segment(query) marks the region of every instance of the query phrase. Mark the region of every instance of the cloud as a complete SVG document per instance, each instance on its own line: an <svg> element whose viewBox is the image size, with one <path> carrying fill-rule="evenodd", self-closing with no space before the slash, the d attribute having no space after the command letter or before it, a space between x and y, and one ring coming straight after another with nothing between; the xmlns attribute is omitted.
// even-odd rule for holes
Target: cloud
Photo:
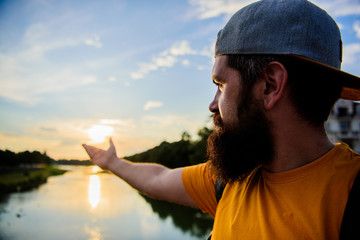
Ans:
<svg viewBox="0 0 360 240"><path fill-rule="evenodd" d="M113 76L109 76L108 79L109 82L116 82L117 80L117 78Z"/></svg>
<svg viewBox="0 0 360 240"><path fill-rule="evenodd" d="M145 77L150 71L154 71L162 67L164 68L167 67L172 67L177 61L177 59L173 56L167 55L169 56L160 56L154 57L150 63L143 63L139 64L141 65L140 69L136 72L131 73L130 75L132 79L140 79Z"/></svg>
<svg viewBox="0 0 360 240"><path fill-rule="evenodd" d="M183 40L185 41L176 42L168 49L160 53L154 57L152 59L150 62L140 64L140 68L136 72L132 72L129 76L133 79L141 79L145 77L149 72L157 70L160 68L168 68L172 67L179 61L179 57L189 55L197 55L209 57L213 57L213 53L212 49L214 48L213 46L205 47L200 51L195 50L191 48L189 41ZM186 59L181 61L182 66L188 65L189 61L190 60Z"/></svg>
<svg viewBox="0 0 360 240"><path fill-rule="evenodd" d="M188 59L184 59L182 62L182 65L187 66L191 63L190 62Z"/></svg>
<svg viewBox="0 0 360 240"><path fill-rule="evenodd" d="M201 66L197 66L197 70L202 71L207 69L207 66L199 65Z"/></svg>
<svg viewBox="0 0 360 240"><path fill-rule="evenodd" d="M129 128L134 128L135 126L134 119L102 119L98 122L100 122L100 124L119 126Z"/></svg>
<svg viewBox="0 0 360 240"><path fill-rule="evenodd" d="M360 58L360 43L354 43L352 44L344 45L343 54L343 65L350 65L359 62Z"/></svg>
<svg viewBox="0 0 360 240"><path fill-rule="evenodd" d="M133 79L141 79L145 77L150 71L154 71L158 69L161 66L156 65L155 62L160 62L158 59L157 61L153 59L153 62L149 63L143 63L139 64L141 65L140 69L136 72L131 73L130 76ZM173 65L169 65L167 66L171 66Z"/></svg>
<svg viewBox="0 0 360 240"><path fill-rule="evenodd" d="M102 44L100 40L100 37L96 35L95 35L90 38L85 40L85 44L91 46L93 46L97 48L102 48Z"/></svg>
<svg viewBox="0 0 360 240"><path fill-rule="evenodd" d="M159 140L157 141L162 141L165 139L172 141L181 138L181 133L185 131L185 130L194 136L197 134L198 130L204 126L203 120L199 120L202 118L197 118L193 115L180 115L165 114L161 115L144 115L141 119L139 123L139 128L141 128L141 133L145 136L153 136Z"/></svg>
<svg viewBox="0 0 360 240"><path fill-rule="evenodd" d="M180 56L192 54L197 54L197 51L196 51L192 49L191 48L188 41L180 41L182 42L177 42L173 44L171 48L167 51L165 51L161 54L167 55L169 54L175 56Z"/></svg>
<svg viewBox="0 0 360 240"><path fill-rule="evenodd" d="M227 17L233 14L238 10L249 4L258 1L256 0L188 0L189 4L195 7L194 9L195 13L194 14L197 18L202 19L207 19L217 17L223 15ZM321 7L330 13L333 17L337 17L353 15L360 15L360 2L353 0L314 0L313 2Z"/></svg>
<svg viewBox="0 0 360 240"><path fill-rule="evenodd" d="M86 44L97 47L102 46L99 36L95 35L90 38L83 36L89 34L79 31L87 21L83 18L72 23L74 17L69 13L63 15L52 18L48 21L39 22L28 25L20 34L23 34L19 39L0 51L0 96L8 100L31 105L35 105L44 100L42 94L65 90L76 87L91 84L97 81L97 77L91 73L93 69L86 65L86 62L79 61L73 62L72 55L64 54L81 45ZM63 54L58 55L59 51Z"/></svg>
<svg viewBox="0 0 360 240"><path fill-rule="evenodd" d="M151 62L147 63L142 63L140 68L138 71L131 73L131 78L136 79L140 79L145 77L150 71L154 71L160 68L168 68L174 66L174 65L178 60L177 56L182 56L192 54L196 54L197 52L191 48L188 41L183 41L179 42L176 42L168 49L162 52L156 56L152 58Z"/></svg>
<svg viewBox="0 0 360 240"><path fill-rule="evenodd" d="M145 115L141 120L142 124L148 128L157 127L161 127L178 126L183 127L187 125L191 125L189 117L185 116L175 115Z"/></svg>
<svg viewBox="0 0 360 240"><path fill-rule="evenodd" d="M341 23L337 22L337 24L340 30L343 30L345 27L345 25Z"/></svg>
<svg viewBox="0 0 360 240"><path fill-rule="evenodd" d="M168 55L167 56L161 57L157 57L153 58L153 63L156 65L154 66L161 67L172 67L175 63L177 60L174 56Z"/></svg>
<svg viewBox="0 0 360 240"><path fill-rule="evenodd" d="M41 127L40 128L41 131L50 132L57 132L57 129L55 128Z"/></svg>
<svg viewBox="0 0 360 240"><path fill-rule="evenodd" d="M217 17L221 15L224 15L229 16L233 14L238 10L243 7L253 2L256 0L203 0L189 0L189 4L193 5L195 7L195 11L197 18L201 19L205 19Z"/></svg>
<svg viewBox="0 0 360 240"><path fill-rule="evenodd" d="M353 28L356 33L356 37L360 39L360 21L356 21L355 23L354 21Z"/></svg>
<svg viewBox="0 0 360 240"><path fill-rule="evenodd" d="M15 55L0 54L0 82L1 86L0 91L0 96L11 101L12 101L34 105L43 100L41 95L46 93L60 91L79 86L91 84L97 81L96 75L86 75L79 73L77 69L69 67L67 68L59 69L42 59L35 59L23 57L25 53L13 54Z"/></svg>
<svg viewBox="0 0 360 240"><path fill-rule="evenodd" d="M353 15L360 15L360 2L356 0L314 0L315 5L316 4L327 11L331 16L336 17L341 17Z"/></svg>
<svg viewBox="0 0 360 240"><path fill-rule="evenodd" d="M156 108L161 107L163 106L163 102L157 101L148 101L144 106L144 110L148 111L149 110L152 108Z"/></svg>

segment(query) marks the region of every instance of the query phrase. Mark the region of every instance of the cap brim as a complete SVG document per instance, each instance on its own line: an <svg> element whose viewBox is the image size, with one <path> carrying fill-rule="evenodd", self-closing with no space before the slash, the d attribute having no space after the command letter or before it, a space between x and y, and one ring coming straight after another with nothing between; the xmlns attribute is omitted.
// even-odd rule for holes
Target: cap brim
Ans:
<svg viewBox="0 0 360 240"><path fill-rule="evenodd" d="M360 101L360 78L351 74L342 71L333 67L327 65L308 58L301 56L293 54L290 54L290 55L308 62L315 64L320 67L324 68L332 73L334 77L336 77L340 80L342 81L343 87L340 98L348 100L356 101Z"/></svg>

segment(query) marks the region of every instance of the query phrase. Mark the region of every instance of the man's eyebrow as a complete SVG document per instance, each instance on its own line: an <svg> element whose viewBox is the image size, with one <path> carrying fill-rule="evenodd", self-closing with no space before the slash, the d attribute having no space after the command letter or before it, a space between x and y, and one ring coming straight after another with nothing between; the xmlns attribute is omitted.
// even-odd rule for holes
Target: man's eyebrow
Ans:
<svg viewBox="0 0 360 240"><path fill-rule="evenodd" d="M222 79L215 76L211 78L213 79L212 80L215 85L222 84L226 81L223 81Z"/></svg>

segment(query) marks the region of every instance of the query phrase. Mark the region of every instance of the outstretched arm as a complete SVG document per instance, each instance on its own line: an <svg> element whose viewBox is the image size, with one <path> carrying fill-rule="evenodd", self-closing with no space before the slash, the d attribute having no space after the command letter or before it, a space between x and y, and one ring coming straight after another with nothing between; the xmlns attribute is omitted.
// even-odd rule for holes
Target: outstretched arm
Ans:
<svg viewBox="0 0 360 240"><path fill-rule="evenodd" d="M197 207L195 203L188 194L185 189L181 177L183 168L171 169L158 164L146 163L133 163L117 157L115 146L110 138L110 146L108 150L104 150L84 144L83 146L93 162L95 164L102 168L110 171L121 178L137 190L151 197L193 207Z"/></svg>

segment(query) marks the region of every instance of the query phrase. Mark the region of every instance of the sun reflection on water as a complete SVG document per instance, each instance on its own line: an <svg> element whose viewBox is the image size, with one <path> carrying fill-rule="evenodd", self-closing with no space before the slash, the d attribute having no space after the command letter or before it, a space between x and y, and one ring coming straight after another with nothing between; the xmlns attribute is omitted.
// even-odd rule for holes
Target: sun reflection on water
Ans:
<svg viewBox="0 0 360 240"><path fill-rule="evenodd" d="M99 204L101 195L101 185L100 181L99 176L95 175L91 175L90 178L88 192L88 198L90 205L94 208Z"/></svg>
<svg viewBox="0 0 360 240"><path fill-rule="evenodd" d="M97 173L101 171L101 168L97 166L94 166L91 171L93 172L91 173Z"/></svg>
<svg viewBox="0 0 360 240"><path fill-rule="evenodd" d="M98 227L90 227L86 225L84 226L84 230L89 236L88 240L103 240L103 237L101 233L101 229Z"/></svg>

